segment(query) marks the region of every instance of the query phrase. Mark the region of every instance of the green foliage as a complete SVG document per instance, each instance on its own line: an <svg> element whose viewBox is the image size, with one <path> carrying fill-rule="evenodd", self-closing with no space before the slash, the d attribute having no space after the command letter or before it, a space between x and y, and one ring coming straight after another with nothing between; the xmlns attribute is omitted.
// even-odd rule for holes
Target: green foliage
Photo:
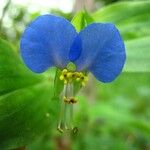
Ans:
<svg viewBox="0 0 150 150"><path fill-rule="evenodd" d="M118 3L111 5L110 5L99 10L92 15L95 21L100 22L111 22L115 24L118 28L125 41L126 50L127 54L127 61L125 66L124 71L129 72L149 72L150 70L150 61L149 63L150 57L149 53L150 41L149 43L150 37L150 32L149 28L150 24L150 1L142 0L144 1L130 2L126 2Z"/></svg>
<svg viewBox="0 0 150 150"><path fill-rule="evenodd" d="M87 26L89 24L93 22L93 18L85 11L81 11L77 13L74 17L71 22L74 26L76 28L77 32L81 32L79 31L81 30Z"/></svg>
<svg viewBox="0 0 150 150"><path fill-rule="evenodd" d="M51 82L52 78L47 78L43 75L38 75L33 73L29 71L21 61L18 55L12 48L8 43L0 39L0 149L8 149L17 147L25 145L29 143L34 139L43 135L50 129L55 121L55 116L57 115L57 111L58 105L57 101L51 100L53 93L53 86Z"/></svg>
<svg viewBox="0 0 150 150"><path fill-rule="evenodd" d="M127 51L127 60L124 70L126 72L150 72L150 36L145 36L147 37L136 38L132 40L128 40L125 42Z"/></svg>
<svg viewBox="0 0 150 150"><path fill-rule="evenodd" d="M94 86L96 90L96 95L95 97L96 101L90 98L90 94L88 91L85 96L81 95L80 98L80 103L78 107L78 111L76 120L79 126L80 126L79 130L79 134L73 139L75 143L74 145L75 149L93 150L93 149L127 150L125 149L136 150L149 149L150 128L149 123L149 107L150 101L149 103L150 91L149 87L150 81L150 74L138 73L124 73L117 80L112 83L108 84L98 84L98 83Z"/></svg>
<svg viewBox="0 0 150 150"><path fill-rule="evenodd" d="M110 4L114 2L121 1L125 1L123 0L95 0L98 2L103 2L105 5Z"/></svg>

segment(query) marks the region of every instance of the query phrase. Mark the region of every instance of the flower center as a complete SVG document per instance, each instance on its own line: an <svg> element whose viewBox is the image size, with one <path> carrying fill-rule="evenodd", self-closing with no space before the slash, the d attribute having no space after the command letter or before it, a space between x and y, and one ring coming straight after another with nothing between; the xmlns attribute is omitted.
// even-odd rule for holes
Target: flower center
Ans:
<svg viewBox="0 0 150 150"><path fill-rule="evenodd" d="M81 82L81 85L84 86L85 86L86 81L87 83L88 78L84 73L80 72L76 72L70 71L66 69L64 69L63 68L62 73L60 76L60 80L64 81L64 84L72 83L74 81Z"/></svg>

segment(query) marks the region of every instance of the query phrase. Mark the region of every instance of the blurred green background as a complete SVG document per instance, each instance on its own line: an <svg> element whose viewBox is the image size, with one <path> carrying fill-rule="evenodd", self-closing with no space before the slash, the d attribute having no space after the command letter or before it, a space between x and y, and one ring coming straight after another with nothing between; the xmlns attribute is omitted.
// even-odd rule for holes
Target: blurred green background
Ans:
<svg viewBox="0 0 150 150"><path fill-rule="evenodd" d="M0 0L0 150L10 149L44 150L81 150L146 150L150 149L150 72L150 0L133 1L115 0L25 0ZM19 43L20 37L27 24L36 17L46 13L50 13L62 16L71 21L75 14L73 25L79 30L91 22L112 22L117 26L125 42L127 54L127 62L121 75L113 82L108 84L104 84L99 82L91 75L86 87L77 94L78 102L75 107L75 116L74 121L79 131L75 134L69 132L61 134L56 130L57 121L59 110L59 98L53 97L55 89L53 87L55 72L55 68L50 69L45 73L39 75L34 73L27 69L20 58L19 49ZM86 8L88 14L83 12L75 13ZM84 25L83 20L86 22Z"/></svg>

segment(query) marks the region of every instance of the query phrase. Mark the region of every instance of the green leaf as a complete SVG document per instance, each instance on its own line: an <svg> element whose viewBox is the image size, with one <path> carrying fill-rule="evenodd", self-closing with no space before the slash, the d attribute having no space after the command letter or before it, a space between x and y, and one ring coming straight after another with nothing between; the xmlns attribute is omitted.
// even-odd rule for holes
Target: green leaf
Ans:
<svg viewBox="0 0 150 150"><path fill-rule="evenodd" d="M127 56L127 62L125 65L124 71L131 72L150 72L150 62L149 64L150 57L148 47L150 47L150 41L149 43L150 36L150 32L149 28L150 24L150 2L145 0L141 1L131 2L126 2L116 3L103 8L94 13L93 14L92 16L96 22L111 22L115 24L118 28L121 33L122 36L125 41Z"/></svg>
<svg viewBox="0 0 150 150"><path fill-rule="evenodd" d="M149 72L150 70L150 36L142 38L137 38L133 40L129 40L125 42L127 51L127 59L126 64L124 70L124 71L129 72Z"/></svg>
<svg viewBox="0 0 150 150"><path fill-rule="evenodd" d="M18 55L6 41L0 39L0 149L10 149L26 145L31 142L38 137L43 136L46 132L50 132L50 129L55 122L55 117L57 117L59 108L59 100L51 100L53 93L53 89L52 78L48 78L44 75L38 75L29 71L21 61Z"/></svg>
<svg viewBox="0 0 150 150"><path fill-rule="evenodd" d="M16 53L8 43L3 40L0 39L0 96L19 89L22 88L27 87L41 81L42 80L41 76L37 75L34 74L25 67L25 64L23 65L20 60L17 53ZM30 77L30 81L29 79Z"/></svg>
<svg viewBox="0 0 150 150"><path fill-rule="evenodd" d="M81 11L77 13L74 17L71 22L74 26L76 28L77 32L79 32L89 24L93 22L94 21L92 17L85 11Z"/></svg>
<svg viewBox="0 0 150 150"><path fill-rule="evenodd" d="M106 103L107 104L100 103L102 104L97 104L93 106L95 107L90 107L90 113L89 113L92 120L99 118L107 120L107 122L113 125L117 125L123 128L123 127L127 128L132 128L136 129L145 134L149 136L150 134L150 129L149 122L144 120L144 119L139 117L138 119L131 114L130 113L129 111L122 109L116 109L116 107L114 108L115 107L111 105Z"/></svg>

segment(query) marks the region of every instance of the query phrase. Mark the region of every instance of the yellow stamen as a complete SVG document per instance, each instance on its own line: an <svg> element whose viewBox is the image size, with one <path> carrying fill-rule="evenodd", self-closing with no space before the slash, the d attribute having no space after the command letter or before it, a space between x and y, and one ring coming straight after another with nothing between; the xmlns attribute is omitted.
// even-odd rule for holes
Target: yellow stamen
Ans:
<svg viewBox="0 0 150 150"><path fill-rule="evenodd" d="M63 69L62 72L62 73L59 78L60 78L60 81L61 79L64 83L65 84L70 83L74 80L78 82L81 82L81 85L84 86L86 85L84 84L88 81L88 77L81 72L76 72L68 71L67 69Z"/></svg>
<svg viewBox="0 0 150 150"><path fill-rule="evenodd" d="M68 72L68 70L67 69L63 69L62 73L64 74Z"/></svg>
<svg viewBox="0 0 150 150"><path fill-rule="evenodd" d="M69 72L67 74L67 78L71 78L73 73Z"/></svg>
<svg viewBox="0 0 150 150"><path fill-rule="evenodd" d="M64 80L64 76L62 74L59 78L60 80Z"/></svg>

